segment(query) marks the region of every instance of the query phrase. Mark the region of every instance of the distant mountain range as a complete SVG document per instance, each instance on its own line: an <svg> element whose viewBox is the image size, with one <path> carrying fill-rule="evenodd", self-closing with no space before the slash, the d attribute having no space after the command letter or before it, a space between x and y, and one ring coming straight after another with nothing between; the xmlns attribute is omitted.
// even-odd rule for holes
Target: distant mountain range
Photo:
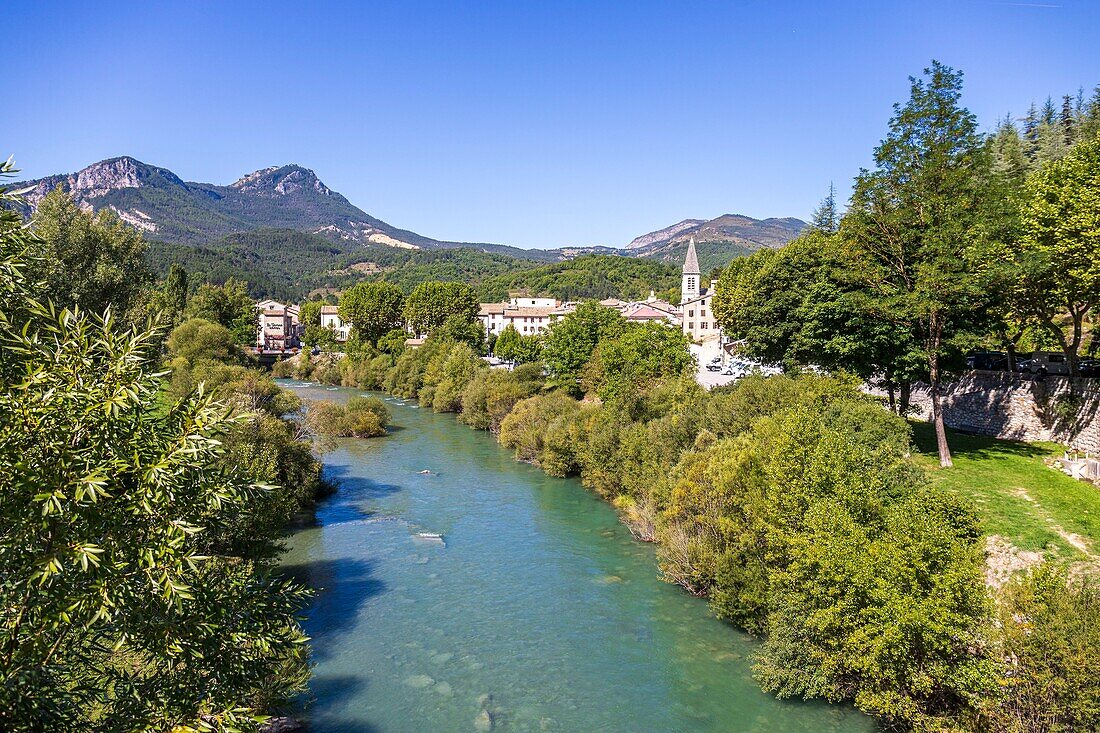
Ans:
<svg viewBox="0 0 1100 733"><path fill-rule="evenodd" d="M524 249L496 244L436 240L386 223L366 213L320 181L313 171L294 164L255 171L226 186L184 181L171 171L125 156L97 162L74 174L62 174L16 184L19 188L30 187L24 212L27 216L48 192L62 184L82 207L98 210L109 208L125 221L144 232L149 239L171 245L202 246L231 234L261 230L280 229L311 233L343 245L382 245L401 249L426 250L465 248L541 261L559 261L587 254L616 254L672 261L682 258L689 238L695 236L704 268L760 248L780 246L796 236L805 223L793 218L758 220L738 215L726 215L710 221L691 219L637 238L623 249L608 247L564 247L550 250Z"/></svg>

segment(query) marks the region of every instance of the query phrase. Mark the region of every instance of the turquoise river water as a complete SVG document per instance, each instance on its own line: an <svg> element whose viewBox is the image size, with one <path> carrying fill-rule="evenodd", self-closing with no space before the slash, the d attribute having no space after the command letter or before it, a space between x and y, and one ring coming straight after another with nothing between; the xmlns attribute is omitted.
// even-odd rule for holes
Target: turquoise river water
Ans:
<svg viewBox="0 0 1100 733"><path fill-rule="evenodd" d="M754 640L710 615L706 602L660 580L652 546L634 541L609 506L571 480L548 477L537 468L517 462L487 434L461 425L454 418L387 397L393 417L390 436L369 440L347 439L325 458L326 474L338 484L338 492L318 507L316 524L294 534L285 561L291 574L318 590L305 624L313 646L315 667L307 716L315 733L384 733L442 731L687 732L873 731L871 722L848 707L776 700L758 691L750 675ZM344 400L357 391L320 388L284 381L305 399ZM416 537L419 532L442 533L443 541Z"/></svg>

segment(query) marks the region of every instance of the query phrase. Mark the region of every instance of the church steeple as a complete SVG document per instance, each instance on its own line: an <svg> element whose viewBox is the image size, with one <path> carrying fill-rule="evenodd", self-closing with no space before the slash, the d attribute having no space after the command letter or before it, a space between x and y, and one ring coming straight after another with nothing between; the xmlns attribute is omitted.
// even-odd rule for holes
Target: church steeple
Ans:
<svg viewBox="0 0 1100 733"><path fill-rule="evenodd" d="M694 237L691 236L682 272L681 303L685 302L699 296L701 287L701 274L696 251Z"/></svg>

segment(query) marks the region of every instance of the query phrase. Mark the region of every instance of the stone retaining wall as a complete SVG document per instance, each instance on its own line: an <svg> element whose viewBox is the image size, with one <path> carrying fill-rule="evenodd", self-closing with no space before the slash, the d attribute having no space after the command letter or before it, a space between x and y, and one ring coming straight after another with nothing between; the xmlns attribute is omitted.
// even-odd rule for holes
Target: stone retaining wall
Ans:
<svg viewBox="0 0 1100 733"><path fill-rule="evenodd" d="M944 388L943 400L945 423L950 427L968 432L1015 440L1059 442L1071 448L1100 453L1100 380L1049 376L1041 379L1005 372L973 372ZM913 390L912 404L918 418L931 420L931 404L926 385ZM885 394L880 390L871 390L877 394Z"/></svg>

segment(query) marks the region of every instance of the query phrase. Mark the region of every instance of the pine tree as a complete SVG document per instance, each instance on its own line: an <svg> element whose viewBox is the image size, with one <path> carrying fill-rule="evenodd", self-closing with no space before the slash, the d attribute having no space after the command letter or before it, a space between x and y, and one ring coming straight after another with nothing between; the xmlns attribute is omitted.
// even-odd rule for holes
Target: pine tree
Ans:
<svg viewBox="0 0 1100 733"><path fill-rule="evenodd" d="M821 203L813 214L811 221L811 227L826 234L835 234L838 228L839 217L836 205L835 194L835 186L830 182L829 192L827 196Z"/></svg>
<svg viewBox="0 0 1100 733"><path fill-rule="evenodd" d="M1032 103L1029 107L1028 111L1025 117L1021 119L1023 130L1023 135L1025 143L1024 150L1026 156L1029 161L1033 161L1036 155L1038 146L1038 129L1039 123L1037 107Z"/></svg>
<svg viewBox="0 0 1100 733"><path fill-rule="evenodd" d="M1062 115L1061 119L1064 143L1067 148L1071 147L1075 143L1076 135L1076 121L1074 115L1071 96L1065 95L1063 99Z"/></svg>

